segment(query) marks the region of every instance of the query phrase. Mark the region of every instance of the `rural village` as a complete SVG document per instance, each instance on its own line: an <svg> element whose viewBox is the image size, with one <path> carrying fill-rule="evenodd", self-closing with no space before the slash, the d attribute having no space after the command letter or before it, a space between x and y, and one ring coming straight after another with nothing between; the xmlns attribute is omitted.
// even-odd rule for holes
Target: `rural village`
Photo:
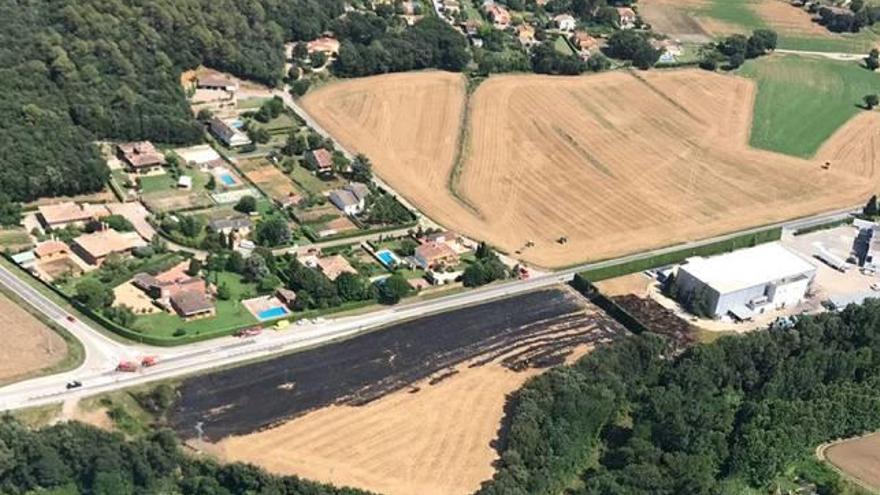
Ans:
<svg viewBox="0 0 880 495"><path fill-rule="evenodd" d="M31 7L0 7L10 20L0 66L20 71L7 82L12 103L0 105L14 127L0 162L0 322L7 345L0 357L0 493L350 494L880 494L880 56L880 2L871 0L276 0L159 2L63 0L57 8L36 0Z"/></svg>

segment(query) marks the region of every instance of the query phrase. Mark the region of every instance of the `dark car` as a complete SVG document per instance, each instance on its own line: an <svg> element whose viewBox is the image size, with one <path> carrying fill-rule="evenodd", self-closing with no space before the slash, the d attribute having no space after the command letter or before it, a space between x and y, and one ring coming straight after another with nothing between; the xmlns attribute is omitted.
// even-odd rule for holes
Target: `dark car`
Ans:
<svg viewBox="0 0 880 495"><path fill-rule="evenodd" d="M77 380L73 380L75 381L71 381L66 384L66 387L68 390L78 388L82 386L81 382Z"/></svg>

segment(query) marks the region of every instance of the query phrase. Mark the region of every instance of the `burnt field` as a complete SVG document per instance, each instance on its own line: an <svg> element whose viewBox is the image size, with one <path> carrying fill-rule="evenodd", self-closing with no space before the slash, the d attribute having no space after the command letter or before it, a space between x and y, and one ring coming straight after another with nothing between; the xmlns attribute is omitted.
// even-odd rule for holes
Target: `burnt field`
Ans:
<svg viewBox="0 0 880 495"><path fill-rule="evenodd" d="M215 441L230 435L242 435L266 428L316 409L332 405L362 405L427 378L436 383L453 374L455 366L469 361L473 367L495 360L514 370L559 364L576 346L606 341L623 333L623 328L571 290L549 289L407 322L332 345L188 379L180 387L180 397L170 417L171 424L182 438L196 437L196 425L200 423L206 440Z"/></svg>

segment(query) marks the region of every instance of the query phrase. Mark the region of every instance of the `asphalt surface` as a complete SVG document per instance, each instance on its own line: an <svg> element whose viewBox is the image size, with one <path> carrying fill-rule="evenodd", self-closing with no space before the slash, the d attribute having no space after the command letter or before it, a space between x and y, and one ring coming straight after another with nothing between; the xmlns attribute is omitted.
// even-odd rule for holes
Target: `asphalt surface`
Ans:
<svg viewBox="0 0 880 495"><path fill-rule="evenodd" d="M67 319L69 312L53 302L19 278L28 276L23 273L14 274L0 266L0 282L36 309L57 322L83 342L86 354L84 364L74 371L23 381L0 388L0 410L9 410L48 404L72 398L79 398L154 381L183 376L210 369L318 346L404 321L532 291L571 281L577 272L651 256L688 247L694 247L769 228L762 227L605 261L581 265L523 280L513 280L430 300L406 303L365 314L293 325L281 331L265 330L262 335L246 339L226 337L175 348L158 348L116 341L78 319L72 322ZM801 228L845 217L852 208L792 221L775 224L790 229ZM115 372L115 366L122 359L139 359L147 355L156 356L159 364L133 373ZM82 382L82 388L66 390L65 384L73 379Z"/></svg>

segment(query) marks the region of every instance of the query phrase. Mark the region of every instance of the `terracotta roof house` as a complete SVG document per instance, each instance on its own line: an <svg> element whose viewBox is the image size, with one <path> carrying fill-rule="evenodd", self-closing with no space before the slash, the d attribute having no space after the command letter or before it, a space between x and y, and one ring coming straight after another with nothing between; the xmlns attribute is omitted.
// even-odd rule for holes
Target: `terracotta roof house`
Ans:
<svg viewBox="0 0 880 495"><path fill-rule="evenodd" d="M73 240L72 248L75 253L88 263L92 265L99 265L112 253L128 254L137 247L148 245L136 232L121 233L111 229L82 235Z"/></svg>
<svg viewBox="0 0 880 495"><path fill-rule="evenodd" d="M135 173L142 174L159 171L166 162L164 155L155 148L151 142L147 141L141 141L139 142L121 143L117 145L117 156L126 166L129 171Z"/></svg>
<svg viewBox="0 0 880 495"><path fill-rule="evenodd" d="M173 309L177 312L179 316L185 320L189 320L213 316L216 310L213 302L208 298L206 294L198 291L182 291L170 297L170 303Z"/></svg>
<svg viewBox="0 0 880 495"><path fill-rule="evenodd" d="M458 264L459 258L456 252L443 242L428 242L418 246L415 250L414 259L419 266L424 269L439 265L451 265Z"/></svg>
<svg viewBox="0 0 880 495"><path fill-rule="evenodd" d="M635 12L632 8L628 7L617 7L616 9L619 16L619 27L622 29L629 29L634 28L637 20L637 16Z"/></svg>
<svg viewBox="0 0 880 495"><path fill-rule="evenodd" d="M491 21L492 21L496 28L504 29L510 24L511 18L509 13L506 8L493 2L490 2L483 5L484 10Z"/></svg>
<svg viewBox="0 0 880 495"><path fill-rule="evenodd" d="M332 154L327 149L319 148L320 149L313 150L306 153L306 161L313 170L320 174L332 173L333 165Z"/></svg>
<svg viewBox="0 0 880 495"><path fill-rule="evenodd" d="M524 23L516 27L517 36L521 44L527 46L531 45L535 43L535 29L533 26Z"/></svg>
<svg viewBox="0 0 880 495"><path fill-rule="evenodd" d="M335 281L342 273L348 273L357 274L357 272L351 265L346 258L341 255L333 255L331 256L323 257L317 259L317 266L331 281Z"/></svg>
<svg viewBox="0 0 880 495"><path fill-rule="evenodd" d="M33 251L35 256L42 261L50 261L56 259L65 257L70 254L70 250L66 244L60 241L54 240L50 240L38 244Z"/></svg>
<svg viewBox="0 0 880 495"><path fill-rule="evenodd" d="M448 230L443 230L445 231L436 232L429 234L424 235L424 243L436 242L439 243L444 243L457 240L460 236L456 233Z"/></svg>
<svg viewBox="0 0 880 495"><path fill-rule="evenodd" d="M251 144L250 138L245 134L234 127L229 123L214 116L210 121L209 127L212 134L225 145L232 148Z"/></svg>
<svg viewBox="0 0 880 495"><path fill-rule="evenodd" d="M196 87L200 89L230 91L236 91L239 86L237 82L230 78L219 73L211 72L202 75L197 78Z"/></svg>
<svg viewBox="0 0 880 495"><path fill-rule="evenodd" d="M307 45L307 49L309 54L317 52L322 52L328 55L334 55L338 54L340 46L340 42L335 38L324 36L308 42Z"/></svg>
<svg viewBox="0 0 880 495"><path fill-rule="evenodd" d="M80 205L69 201L56 204L40 206L38 208L38 218L45 228L62 228L69 225L82 226L91 221L96 220L110 215L110 213L106 207L102 205L94 205L86 204Z"/></svg>
<svg viewBox="0 0 880 495"><path fill-rule="evenodd" d="M146 292L154 299L166 299L180 292L191 291L195 291L207 294L207 285L204 279L187 275L188 262L182 262L166 271L155 275L151 275L147 273L139 273L134 276L132 282L135 286Z"/></svg>

